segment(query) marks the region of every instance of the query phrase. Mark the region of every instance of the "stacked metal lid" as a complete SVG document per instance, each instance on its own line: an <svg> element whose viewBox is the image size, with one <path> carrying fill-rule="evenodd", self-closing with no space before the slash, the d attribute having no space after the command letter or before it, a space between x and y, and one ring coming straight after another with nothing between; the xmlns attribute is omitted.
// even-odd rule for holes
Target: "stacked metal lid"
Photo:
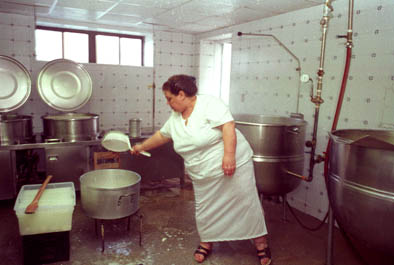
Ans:
<svg viewBox="0 0 394 265"><path fill-rule="evenodd" d="M89 74L82 65L66 59L58 59L48 62L41 70L37 79L37 86L39 94L45 103L54 109L65 112L78 110L88 102L92 94L92 81Z"/></svg>
<svg viewBox="0 0 394 265"><path fill-rule="evenodd" d="M66 112L78 110L88 102L92 94L92 81L89 74L82 65L66 59L58 59L48 62L41 70L37 79L37 88L40 96L47 105L57 110ZM0 112L8 112L19 108L26 102L30 95L31 91L31 77L27 69L18 61L8 56L0 55L0 84L1 88L0 97Z"/></svg>
<svg viewBox="0 0 394 265"><path fill-rule="evenodd" d="M31 92L31 78L29 73L27 69L21 63L14 59L8 56L0 55L0 97L0 112L9 112L19 108L26 102Z"/></svg>

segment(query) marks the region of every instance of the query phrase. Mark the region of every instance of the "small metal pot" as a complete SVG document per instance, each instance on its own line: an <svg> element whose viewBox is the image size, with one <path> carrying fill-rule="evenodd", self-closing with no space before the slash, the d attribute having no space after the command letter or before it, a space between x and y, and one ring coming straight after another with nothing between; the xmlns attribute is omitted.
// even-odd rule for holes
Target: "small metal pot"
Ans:
<svg viewBox="0 0 394 265"><path fill-rule="evenodd" d="M66 114L52 115L47 115L42 117L44 130L43 134L43 138L48 142L56 141L65 142L85 141L94 140L98 139L99 131L99 116L95 114L79 113L64 113Z"/></svg>
<svg viewBox="0 0 394 265"><path fill-rule="evenodd" d="M142 120L138 118L134 118L129 120L129 133L130 137L135 138L141 137L141 122Z"/></svg>
<svg viewBox="0 0 394 265"><path fill-rule="evenodd" d="M81 199L82 207L86 215L92 218L109 220L112 219L117 219L129 216L135 213L139 208L140 183L141 179L140 175L132 171L120 169L102 169L88 172L80 177L81 190Z"/></svg>
<svg viewBox="0 0 394 265"><path fill-rule="evenodd" d="M8 145L26 143L33 142L34 140L33 132L32 127L32 117L27 115L4 114L0 116L0 145Z"/></svg>

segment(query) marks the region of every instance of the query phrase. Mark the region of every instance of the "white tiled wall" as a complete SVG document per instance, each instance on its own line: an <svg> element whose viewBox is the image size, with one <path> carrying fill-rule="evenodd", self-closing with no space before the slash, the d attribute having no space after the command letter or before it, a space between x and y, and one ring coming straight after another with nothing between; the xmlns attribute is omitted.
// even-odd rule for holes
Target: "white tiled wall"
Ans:
<svg viewBox="0 0 394 265"><path fill-rule="evenodd" d="M161 85L171 75L180 73L194 75L196 71L194 60L195 43L193 35L165 32L154 32L153 37L155 54L153 55L154 67L140 67L88 64L83 65L91 76L93 88L92 95L88 103L76 112L85 113L94 113L99 115L100 131L107 131L111 129L118 129L127 132L129 118L141 118L143 130L152 131L154 118L156 127L160 127L169 116L170 110L165 101L161 91ZM43 132L42 115L59 113L45 104L37 92L36 83L37 77L45 63L34 60L34 17L24 15L0 13L0 54L12 57L22 63L31 73L32 85L32 92L27 102L20 108L12 112L33 116L33 129L35 133ZM153 115L153 86L154 82L156 86L155 115Z"/></svg>
<svg viewBox="0 0 394 265"><path fill-rule="evenodd" d="M198 71L195 61L196 56L195 52L196 48L195 36L181 33L167 32L154 32L155 46L155 62L156 90L155 99L156 97L155 125L159 128L161 127L170 115L171 110L167 104L162 92L161 89L162 84L172 75L177 74L186 74L196 76Z"/></svg>
<svg viewBox="0 0 394 265"><path fill-rule="evenodd" d="M272 115L288 115L296 110L298 81L297 62L270 37L238 37L236 32L271 34L278 38L301 62L302 73L307 73L313 78L315 89L317 81L317 72L320 60L321 34L320 21L323 15L323 7L319 6L261 20L198 36L199 40L226 33L233 33L233 49L230 100L230 107L233 113L248 113ZM391 20L394 15L394 2L390 0L371 0L367 1L355 1L354 12L354 45L350 71L338 129L359 128L394 128L394 44L394 25ZM344 39L337 39L336 35L345 35L347 31L348 0L338 0L333 3L334 12L330 20L326 46L323 86L323 98L325 102L321 105L318 131L317 154L322 154L326 147L334 115L338 95L342 79L346 51ZM327 194L323 174L323 164L317 164L315 168L313 182L302 182L300 186L288 195L289 203L306 213L322 219L327 210L328 204ZM311 139L313 125L314 105L310 101L310 84L300 85L299 112L303 113L307 122L307 140ZM304 174L307 174L309 166L309 155L306 155Z"/></svg>

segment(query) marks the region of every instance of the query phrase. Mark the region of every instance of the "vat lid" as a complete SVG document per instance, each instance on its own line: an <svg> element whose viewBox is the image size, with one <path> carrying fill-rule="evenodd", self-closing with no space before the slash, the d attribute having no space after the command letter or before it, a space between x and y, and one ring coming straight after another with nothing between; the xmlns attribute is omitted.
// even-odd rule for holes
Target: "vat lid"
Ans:
<svg viewBox="0 0 394 265"><path fill-rule="evenodd" d="M14 59L8 56L0 55L0 80L1 84L0 103L0 112L8 112L16 109L22 106L27 100L30 94L31 90L31 78L29 73L27 69L21 63Z"/></svg>
<svg viewBox="0 0 394 265"><path fill-rule="evenodd" d="M42 68L38 76L37 85L39 94L46 104L57 110L64 111L71 111L78 110L88 102L92 93L92 81L90 76L86 69L82 65L67 59L58 59L49 62Z"/></svg>
<svg viewBox="0 0 394 265"><path fill-rule="evenodd" d="M368 148L390 150L394 150L394 132L389 130L376 130L348 129L346 130L337 130L329 133L330 137L336 142Z"/></svg>
<svg viewBox="0 0 394 265"><path fill-rule="evenodd" d="M352 142L351 144L360 146L368 148L375 148L380 149L393 150L394 152L394 145L389 142L385 141L369 135L366 135Z"/></svg>

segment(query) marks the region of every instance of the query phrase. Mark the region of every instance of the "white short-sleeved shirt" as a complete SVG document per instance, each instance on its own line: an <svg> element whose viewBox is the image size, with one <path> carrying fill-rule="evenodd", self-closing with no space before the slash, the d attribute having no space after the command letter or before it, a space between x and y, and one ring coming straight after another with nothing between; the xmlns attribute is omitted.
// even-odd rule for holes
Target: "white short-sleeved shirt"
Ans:
<svg viewBox="0 0 394 265"><path fill-rule="evenodd" d="M222 165L222 160L224 152L224 147L222 135L222 131L217 127L234 120L227 106L218 98L207 95L198 95L193 111L189 117L186 125L181 113L177 112L173 112L170 117L160 130L161 135L172 139L174 143L174 149L184 159L185 167L190 177L199 179L218 176L223 174ZM237 167L247 162L252 157L253 152L249 144L241 133L236 129L237 142L236 151L236 163Z"/></svg>

